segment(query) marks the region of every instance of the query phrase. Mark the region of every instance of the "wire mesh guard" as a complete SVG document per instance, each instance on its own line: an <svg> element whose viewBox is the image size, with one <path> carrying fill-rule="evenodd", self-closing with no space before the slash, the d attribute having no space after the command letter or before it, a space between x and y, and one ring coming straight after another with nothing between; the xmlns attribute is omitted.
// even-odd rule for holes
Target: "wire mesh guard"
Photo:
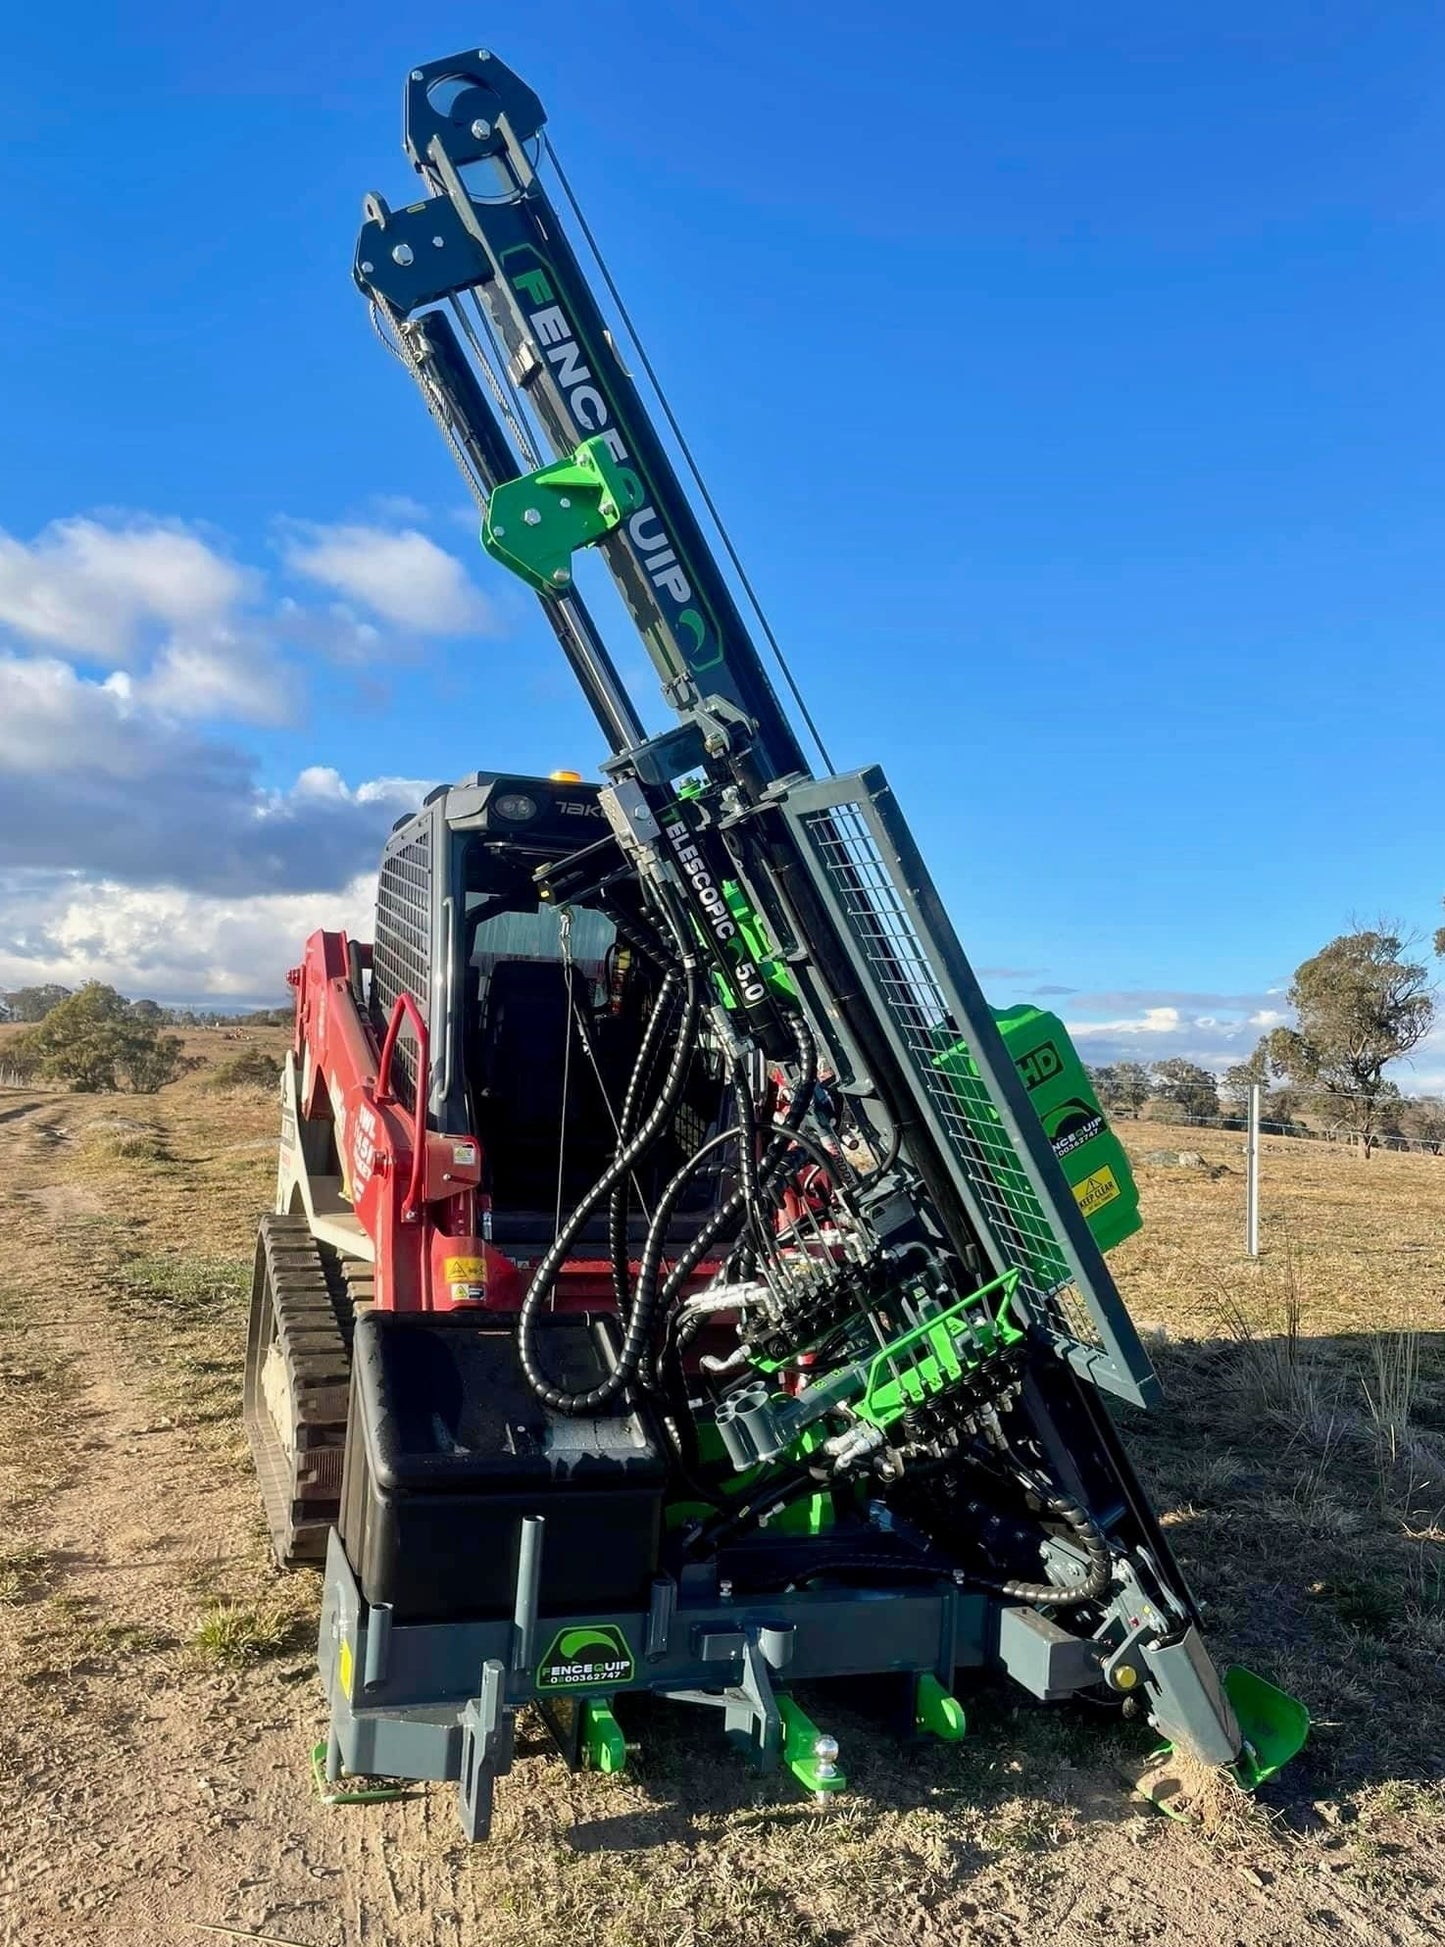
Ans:
<svg viewBox="0 0 1445 1947"><path fill-rule="evenodd" d="M1054 1230L947 1003L937 975L859 804L842 802L804 816L804 824L886 1008L941 1130L946 1134L1003 1264L1018 1271L1027 1308L1061 1335L1085 1347L1100 1347L1103 1338L1069 1271Z"/></svg>
<svg viewBox="0 0 1445 1947"><path fill-rule="evenodd" d="M410 993L426 1018L429 1009L431 922L431 836L429 826L425 826L384 858L380 872L373 958L373 990L382 1020L388 1019L400 993ZM415 1105L415 1045L408 1032L402 1032L395 1050L392 1069L398 1100L409 1110Z"/></svg>

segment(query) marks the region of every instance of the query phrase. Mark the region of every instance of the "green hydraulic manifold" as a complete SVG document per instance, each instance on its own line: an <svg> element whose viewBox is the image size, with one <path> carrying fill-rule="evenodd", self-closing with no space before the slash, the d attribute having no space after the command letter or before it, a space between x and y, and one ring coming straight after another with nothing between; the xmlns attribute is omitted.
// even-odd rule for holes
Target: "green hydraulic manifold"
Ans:
<svg viewBox="0 0 1445 1947"><path fill-rule="evenodd" d="M572 587L571 555L603 538L641 505L642 491L636 475L618 464L603 436L583 441L570 457L493 488L480 535L485 550L541 594L561 594Z"/></svg>

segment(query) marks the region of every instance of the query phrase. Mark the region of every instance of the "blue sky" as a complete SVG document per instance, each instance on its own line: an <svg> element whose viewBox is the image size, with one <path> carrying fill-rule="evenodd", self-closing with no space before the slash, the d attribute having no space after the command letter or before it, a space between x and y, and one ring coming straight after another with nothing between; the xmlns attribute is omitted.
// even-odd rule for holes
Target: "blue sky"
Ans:
<svg viewBox="0 0 1445 1947"><path fill-rule="evenodd" d="M1424 4L1151 6L616 5L405 9L248 6L28 9L8 26L4 76L7 302L0 310L0 664L0 985L97 971L134 991L269 999L303 931L364 910L366 865L411 786L480 765L593 767L597 739L530 599L481 557L461 486L410 385L374 341L347 273L363 191L409 196L398 105L406 68L481 39L526 75L838 760L888 768L995 999L1054 998L1098 1054L1241 1053L1298 961L1360 914L1434 929L1445 878L1438 782L1442 743L1441 122L1445 16ZM1409 1079L1439 1079L1445 1047Z"/></svg>

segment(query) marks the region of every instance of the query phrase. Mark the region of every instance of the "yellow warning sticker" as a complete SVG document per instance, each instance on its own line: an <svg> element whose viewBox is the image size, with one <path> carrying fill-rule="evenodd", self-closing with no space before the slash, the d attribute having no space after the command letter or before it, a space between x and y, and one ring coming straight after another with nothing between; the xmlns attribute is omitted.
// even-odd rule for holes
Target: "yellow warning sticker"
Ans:
<svg viewBox="0 0 1445 1947"><path fill-rule="evenodd" d="M453 1256L444 1259L444 1282L448 1284L485 1284L487 1280L487 1269L485 1257Z"/></svg>
<svg viewBox="0 0 1445 1947"><path fill-rule="evenodd" d="M354 1664L353 1652L349 1639L343 1637L340 1644L337 1663L339 1680L343 1696L350 1699Z"/></svg>
<svg viewBox="0 0 1445 1947"><path fill-rule="evenodd" d="M1105 1166L1095 1171L1075 1186L1074 1193L1081 1210L1086 1218L1121 1195L1120 1186L1111 1168Z"/></svg>

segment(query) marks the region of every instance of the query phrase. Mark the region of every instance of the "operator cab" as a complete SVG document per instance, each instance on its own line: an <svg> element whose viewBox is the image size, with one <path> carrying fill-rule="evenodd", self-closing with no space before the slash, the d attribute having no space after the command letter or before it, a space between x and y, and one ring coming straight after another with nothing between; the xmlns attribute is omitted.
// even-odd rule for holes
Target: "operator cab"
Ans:
<svg viewBox="0 0 1445 1947"><path fill-rule="evenodd" d="M619 1118L663 977L650 958L618 929L617 914L635 925L644 917L599 803L599 786L574 780L481 773L430 795L417 815L397 823L382 857L370 1003L380 1032L401 990L412 992L427 1018L432 1044L431 1120L436 1129L479 1137L484 1157L483 1189L492 1199L493 1238L503 1249L540 1250L612 1160ZM639 1238L645 1209L688 1155L723 1126L726 1104L721 1055L702 1038L671 1126L639 1171L631 1203ZM604 863L588 884L614 870L620 875L607 894L613 912L585 899L557 904L541 896L536 875L596 847ZM676 1232L685 1239L716 1205L720 1176L699 1171L677 1213ZM583 1233L583 1244L602 1246L605 1211ZM399 1092L409 1101L413 1065L403 1058Z"/></svg>

